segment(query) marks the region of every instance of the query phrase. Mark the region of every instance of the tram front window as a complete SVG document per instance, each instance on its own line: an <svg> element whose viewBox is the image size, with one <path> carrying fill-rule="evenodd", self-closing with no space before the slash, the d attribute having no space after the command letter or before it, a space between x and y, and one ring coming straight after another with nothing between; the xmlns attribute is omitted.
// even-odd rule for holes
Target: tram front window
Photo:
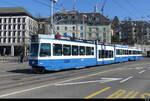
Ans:
<svg viewBox="0 0 150 101"><path fill-rule="evenodd" d="M40 50L40 57L47 57L51 56L51 45L47 43L41 43Z"/></svg>
<svg viewBox="0 0 150 101"><path fill-rule="evenodd" d="M31 44L30 55L30 57L37 57L38 55L39 44Z"/></svg>

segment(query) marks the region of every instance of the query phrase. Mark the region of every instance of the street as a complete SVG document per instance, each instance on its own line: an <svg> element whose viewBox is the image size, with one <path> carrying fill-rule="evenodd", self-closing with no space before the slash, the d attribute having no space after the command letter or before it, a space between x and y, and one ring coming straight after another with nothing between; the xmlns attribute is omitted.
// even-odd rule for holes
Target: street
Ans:
<svg viewBox="0 0 150 101"><path fill-rule="evenodd" d="M149 87L150 81L150 58L145 58L145 57L141 60L137 61L133 61L121 63L105 65L101 66L90 67L79 69L66 70L64 71L51 72L44 74L35 74L31 72L31 68L27 65L27 63L21 67L21 64L16 67L15 69L8 67L9 69L4 68L4 65L2 68L3 72L0 72L0 98L78 98L87 99L102 98L106 99L121 98L125 99L128 98L147 98L147 100L150 96L150 85Z"/></svg>

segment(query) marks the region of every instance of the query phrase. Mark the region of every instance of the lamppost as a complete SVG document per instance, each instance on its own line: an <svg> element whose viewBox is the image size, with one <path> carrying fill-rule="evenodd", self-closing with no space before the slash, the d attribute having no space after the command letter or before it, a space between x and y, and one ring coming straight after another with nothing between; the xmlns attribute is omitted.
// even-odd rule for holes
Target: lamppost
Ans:
<svg viewBox="0 0 150 101"><path fill-rule="evenodd" d="M87 15L83 14L83 21L84 31L84 38L86 41L86 30L85 19L84 18L87 18Z"/></svg>
<svg viewBox="0 0 150 101"><path fill-rule="evenodd" d="M56 3L58 1L56 0L50 0L51 2L51 30L53 32L51 32L53 36L54 34L53 25L54 27L53 20L53 3Z"/></svg>

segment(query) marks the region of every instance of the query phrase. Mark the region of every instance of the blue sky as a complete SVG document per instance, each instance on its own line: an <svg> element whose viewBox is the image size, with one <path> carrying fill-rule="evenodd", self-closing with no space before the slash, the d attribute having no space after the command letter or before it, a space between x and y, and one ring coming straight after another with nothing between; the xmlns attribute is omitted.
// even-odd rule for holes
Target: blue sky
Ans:
<svg viewBox="0 0 150 101"><path fill-rule="evenodd" d="M122 20L126 19L127 17L131 17L132 20L150 20L150 0L107 0L107 1L104 8L104 15L110 17L108 18L112 19L115 17L113 16L118 16L119 19ZM38 17L38 16L45 17L50 16L50 0L0 0L0 7L13 7L20 6L24 8L30 12L33 16ZM102 6L102 4L104 0L75 0L77 1L76 5L76 9L80 12L94 12L94 7L97 3L98 5L98 12L99 12ZM73 6L74 0L57 0L59 1L55 4L54 5L55 9L54 12L56 12L58 10L62 10L62 8L69 10L72 10Z"/></svg>

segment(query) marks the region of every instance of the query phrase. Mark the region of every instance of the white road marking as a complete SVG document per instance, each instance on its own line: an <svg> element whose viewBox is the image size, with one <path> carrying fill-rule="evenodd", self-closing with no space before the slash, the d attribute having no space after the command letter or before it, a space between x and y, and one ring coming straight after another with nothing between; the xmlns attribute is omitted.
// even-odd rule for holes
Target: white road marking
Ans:
<svg viewBox="0 0 150 101"><path fill-rule="evenodd" d="M76 80L77 80L89 77L97 75L104 73L110 72L118 70L121 70L125 68L116 68L118 69L114 69L106 71L100 72L93 74L91 74L89 75L76 78L70 79L63 81L61 81L57 83L52 83L40 86L36 87L23 90L16 91L14 92L1 95L0 94L0 98L8 96L17 94L26 92L31 91L37 89L43 88L54 85L62 83L71 81Z"/></svg>
<svg viewBox="0 0 150 101"><path fill-rule="evenodd" d="M148 67L149 68L150 70L150 67Z"/></svg>
<svg viewBox="0 0 150 101"><path fill-rule="evenodd" d="M80 84L93 83L98 83L96 82L100 83L111 82L112 81L121 80L123 78L101 78L101 80L88 81L80 82L69 83L55 84L55 86L59 86L70 85Z"/></svg>
<svg viewBox="0 0 150 101"><path fill-rule="evenodd" d="M141 74L147 70L143 70L139 72Z"/></svg>
<svg viewBox="0 0 150 101"><path fill-rule="evenodd" d="M122 83L134 77L131 76L119 82Z"/></svg>
<svg viewBox="0 0 150 101"><path fill-rule="evenodd" d="M139 70L144 68L142 67L137 67L135 68L128 68L131 69L136 69Z"/></svg>

